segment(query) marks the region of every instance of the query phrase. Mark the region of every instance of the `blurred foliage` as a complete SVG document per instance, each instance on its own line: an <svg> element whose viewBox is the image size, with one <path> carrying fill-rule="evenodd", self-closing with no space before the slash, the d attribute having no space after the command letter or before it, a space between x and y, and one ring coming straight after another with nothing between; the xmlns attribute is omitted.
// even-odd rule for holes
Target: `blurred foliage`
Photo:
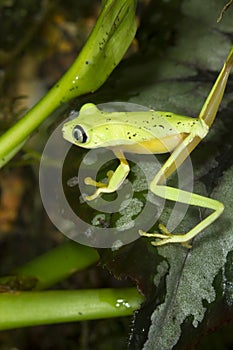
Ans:
<svg viewBox="0 0 233 350"><path fill-rule="evenodd" d="M213 197L223 202L226 208L221 218L193 241L193 247L190 251L180 246L167 246L156 249L145 239L141 239L116 251L101 251L103 266L108 268L121 281L110 278L105 269L101 272L92 271L81 277L75 277L66 283L65 287L79 283L93 286L130 284L129 280L135 281L141 290L147 297L147 303L135 316L128 348L133 350L140 349L229 349L233 342L231 324L224 330L202 340L209 332L213 332L232 320L232 252L233 248L232 221L232 141L233 83L231 78L217 119L209 134L192 155L195 184L195 192ZM115 100L138 103L159 110L165 110L192 116L197 115L233 41L232 8L228 9L220 23L216 22L220 12L225 4L225 0L214 0L210 3L199 0L185 0L165 1L164 0L140 2L138 15L139 25L135 47L130 57L124 60L98 92L90 94L70 103L70 108L79 109L84 102L102 103ZM77 343L82 350L92 346L96 349L124 348L128 331L128 320L120 320L112 322L108 320L75 325L71 328L67 326L39 327L19 333L21 331L7 332L2 336L11 346L24 343L24 348L47 349L42 339L40 346L35 339L39 336L50 338L54 331L54 348L77 348ZM28 258L63 239L54 233L38 207L31 213L31 206L25 201L26 206L20 219L22 226L12 228L29 236L25 239L19 232L14 236L16 240L10 252L15 252L20 241L20 257L4 258L2 264L13 265ZM65 12L64 25L72 21L86 19L86 23L98 13L99 2L68 1L64 4L57 2L39 2L43 20L48 26L55 13ZM17 35L25 31L25 27L35 15L34 4L27 12L25 4L24 16L29 16L27 21L17 7L19 15L11 8L7 10L11 22L15 17L18 24L16 32L12 31L12 37L0 39L6 43L0 57L8 76L14 76L6 63L12 48L12 42L17 43ZM54 81L53 72L42 58L50 56L51 68L56 60L55 50L45 50L41 44L43 36L39 35L38 40L26 39L24 46L16 45L15 58L29 47L37 47L36 52L42 52L38 66L47 68L46 73L41 69L43 79L49 85ZM198 208L190 208L185 218L176 230L183 232L198 222L206 213ZM166 223L174 207L168 202L160 220ZM36 180L31 168L23 168L22 173L31 174L31 184ZM27 180L29 184L25 192L26 196L34 195L28 175ZM30 237L29 231L35 225L38 237ZM11 33L12 23L3 24ZM70 47L78 49L73 43L81 36L76 36ZM42 34L41 27L36 26L36 31ZM170 181L174 186L178 179L174 178ZM162 164L165 156L157 157ZM55 76L62 74L63 65L60 72L56 72ZM39 225L37 217L44 218ZM50 242L46 237L50 231ZM6 240L1 247L7 246ZM85 32L81 37L85 40ZM26 224L28 231L24 230Z"/></svg>

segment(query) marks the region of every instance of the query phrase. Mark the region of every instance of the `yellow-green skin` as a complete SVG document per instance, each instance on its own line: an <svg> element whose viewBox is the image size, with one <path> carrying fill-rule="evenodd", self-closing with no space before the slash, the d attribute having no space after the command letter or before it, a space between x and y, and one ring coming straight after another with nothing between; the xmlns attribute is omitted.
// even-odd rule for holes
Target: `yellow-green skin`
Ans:
<svg viewBox="0 0 233 350"><path fill-rule="evenodd" d="M114 149L119 149L123 151L137 153L165 153L174 150L177 146L187 135L191 133L203 138L208 132L208 126L204 123L202 119L186 117L169 112L160 112L152 110L136 112L105 112L98 109L94 104L88 103L83 106L80 111L78 117L64 124L63 129L63 137L70 142L78 146L91 149L95 148L104 147ZM73 131L76 126L81 127L86 136L85 142L74 137Z"/></svg>

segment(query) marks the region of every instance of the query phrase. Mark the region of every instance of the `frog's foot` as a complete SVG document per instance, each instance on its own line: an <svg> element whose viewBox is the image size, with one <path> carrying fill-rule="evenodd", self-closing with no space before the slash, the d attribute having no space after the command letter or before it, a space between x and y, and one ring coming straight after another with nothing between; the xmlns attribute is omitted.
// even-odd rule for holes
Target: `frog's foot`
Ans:
<svg viewBox="0 0 233 350"><path fill-rule="evenodd" d="M187 238L185 234L179 235L181 234L174 234L170 233L167 229L163 224L159 224L159 229L161 233L148 233L141 230L139 230L139 234L142 236L158 238L161 240L156 241L152 241L151 244L155 246L159 246L164 245L170 243L179 243L183 245L183 246L187 248L191 248L191 246L189 243L190 238Z"/></svg>
<svg viewBox="0 0 233 350"><path fill-rule="evenodd" d="M102 193L106 193L111 192L113 191L109 189L109 185L108 185L114 173L115 172L111 170L107 172L107 175L108 179L107 183L99 182L97 182L90 177L86 177L84 180L85 184L88 185L92 186L97 187L97 189L94 193L94 194L89 196L85 196L85 199L89 201L96 199Z"/></svg>

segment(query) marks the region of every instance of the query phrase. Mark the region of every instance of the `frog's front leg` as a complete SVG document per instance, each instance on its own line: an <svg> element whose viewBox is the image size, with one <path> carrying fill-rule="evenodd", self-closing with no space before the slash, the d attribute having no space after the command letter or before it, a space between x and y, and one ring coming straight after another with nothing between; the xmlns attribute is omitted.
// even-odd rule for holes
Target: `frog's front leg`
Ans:
<svg viewBox="0 0 233 350"><path fill-rule="evenodd" d="M120 161L119 165L115 171L108 171L107 175L108 179L108 183L97 182L91 178L89 177L85 178L85 184L97 187L97 189L93 195L87 196L84 198L89 201L96 199L96 198L103 193L111 193L116 191L122 184L126 178L130 170L129 164L128 163L122 151L113 151L116 156Z"/></svg>

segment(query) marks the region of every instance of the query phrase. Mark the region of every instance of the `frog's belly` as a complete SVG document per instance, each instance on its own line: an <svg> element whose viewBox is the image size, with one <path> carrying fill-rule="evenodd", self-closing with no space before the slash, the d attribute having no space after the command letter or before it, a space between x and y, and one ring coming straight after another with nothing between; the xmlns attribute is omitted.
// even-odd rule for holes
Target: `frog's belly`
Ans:
<svg viewBox="0 0 233 350"><path fill-rule="evenodd" d="M126 144L116 147L113 148L115 149L119 149L124 152L128 152L132 153L143 154L153 153L154 154L167 153L172 151L189 135L186 133L182 133L180 134L170 135L161 139L154 139L132 144Z"/></svg>

